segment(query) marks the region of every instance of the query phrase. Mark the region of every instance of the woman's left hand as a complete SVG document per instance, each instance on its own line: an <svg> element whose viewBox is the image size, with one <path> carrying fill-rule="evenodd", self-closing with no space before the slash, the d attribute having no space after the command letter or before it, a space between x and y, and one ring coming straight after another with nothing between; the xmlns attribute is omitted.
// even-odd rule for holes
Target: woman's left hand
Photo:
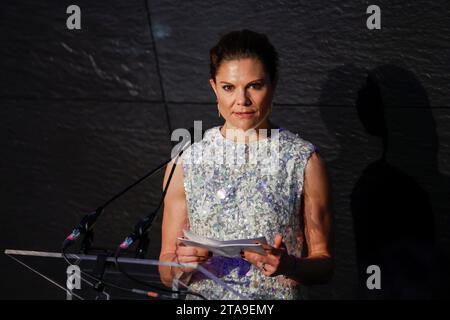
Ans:
<svg viewBox="0 0 450 320"><path fill-rule="evenodd" d="M293 260L291 260L296 258L289 255L286 248L283 242L281 235L277 234L275 238L273 246L262 244L267 254L266 256L246 250L241 254L242 258L246 260L256 266L261 272L267 276L271 277L279 275L288 275L289 271L293 268Z"/></svg>

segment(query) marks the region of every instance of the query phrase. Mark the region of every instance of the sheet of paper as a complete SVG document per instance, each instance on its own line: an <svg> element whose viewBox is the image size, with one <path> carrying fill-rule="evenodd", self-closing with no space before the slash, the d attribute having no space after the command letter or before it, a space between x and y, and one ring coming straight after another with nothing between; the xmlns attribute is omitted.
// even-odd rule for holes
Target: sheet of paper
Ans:
<svg viewBox="0 0 450 320"><path fill-rule="evenodd" d="M207 238L196 235L191 232L184 230L184 234L185 238L178 238L182 244L183 243L189 246L195 246L204 248L214 253L215 255L229 257L240 257L241 250L246 250L258 253L263 255L267 255L262 245L263 244L267 244L266 237L261 237L249 239L242 239L223 241Z"/></svg>

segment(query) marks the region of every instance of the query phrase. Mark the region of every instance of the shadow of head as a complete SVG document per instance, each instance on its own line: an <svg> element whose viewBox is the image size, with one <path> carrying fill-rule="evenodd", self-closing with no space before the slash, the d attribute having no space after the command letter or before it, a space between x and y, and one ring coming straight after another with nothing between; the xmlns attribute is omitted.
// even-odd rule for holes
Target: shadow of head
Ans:
<svg viewBox="0 0 450 320"><path fill-rule="evenodd" d="M425 89L414 73L403 68L393 65L383 65L368 72L366 80L358 92L356 103L357 114L367 133L385 140L386 144L391 143L401 147L401 153L415 154L421 158L425 155L436 156L438 143L434 119L430 108L428 96Z"/></svg>

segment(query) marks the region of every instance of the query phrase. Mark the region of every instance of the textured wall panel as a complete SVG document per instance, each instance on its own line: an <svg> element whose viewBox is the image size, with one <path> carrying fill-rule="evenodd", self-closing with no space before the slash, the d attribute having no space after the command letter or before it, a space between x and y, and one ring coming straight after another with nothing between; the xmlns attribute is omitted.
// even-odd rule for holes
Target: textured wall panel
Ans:
<svg viewBox="0 0 450 320"><path fill-rule="evenodd" d="M64 217L64 221L73 221L66 228L74 224L85 210L94 209L105 200L161 163L170 153L169 137L166 125L160 121L164 111L161 105L110 103L87 104L83 103L33 103L33 109L28 102L15 101L2 108L2 137L5 155L2 159L2 174L6 195L5 208L13 210L30 219L30 223L41 221L42 217L31 212L46 212L45 219L51 222L43 227L49 232L57 230L63 234L67 231L56 228L51 223L63 223L56 217ZM123 227L125 218L129 228L134 224L134 217L141 215L150 204L156 205L160 187L160 177L151 178L112 205L105 215L113 215L112 209L117 206L118 215L113 220L112 230ZM11 223L18 223L19 219L7 219ZM108 236L113 236L117 232L110 232ZM31 241L28 245L37 245Z"/></svg>
<svg viewBox="0 0 450 320"><path fill-rule="evenodd" d="M450 32L450 25L447 18L450 13L448 2L443 1L416 1L412 3L408 1L377 1L382 10L382 29L371 31L366 28L366 9L370 2L361 3L336 1L321 2L299 1L251 1L211 2L197 1L183 2L149 1L150 10L157 36L156 41L159 53L164 82L169 100L178 102L189 101L212 102L212 95L208 88L209 49L217 42L219 35L234 29L247 28L266 33L280 53L282 68L280 74L279 92L276 101L281 104L308 105L320 103L318 98L326 79L328 70L347 64L353 64L363 69L371 69L381 64L396 64L412 70L429 90L431 106L450 106L450 101L447 94L449 90L448 67L450 52L447 36ZM343 86L338 99L330 104L349 105L353 98L344 89L346 83L340 82ZM350 74L351 80L358 82L361 74Z"/></svg>
<svg viewBox="0 0 450 320"><path fill-rule="evenodd" d="M76 1L81 10L81 30L68 30L66 26L66 8L74 2L68 1L19 1L8 5L3 10L1 22L2 45L0 49L0 83L0 95L72 99L76 98L93 99L157 100L161 98L160 89L147 15L144 1L114 1L102 4L90 1Z"/></svg>

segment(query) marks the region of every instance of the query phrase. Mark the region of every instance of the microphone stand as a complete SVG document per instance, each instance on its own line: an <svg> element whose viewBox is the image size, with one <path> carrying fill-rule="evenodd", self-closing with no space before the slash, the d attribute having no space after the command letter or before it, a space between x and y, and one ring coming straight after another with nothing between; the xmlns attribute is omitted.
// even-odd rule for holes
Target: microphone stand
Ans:
<svg viewBox="0 0 450 320"><path fill-rule="evenodd" d="M148 229L151 225L159 209L162 205L173 174L175 169L177 160L190 144L187 144L180 148L181 150L177 154L161 198L157 208L144 218L136 225L134 230L120 246L115 252L115 264L120 272L130 279L153 288L161 292L180 293L182 292L159 287L135 278L126 272L119 264L118 258L121 253L137 240L139 240L134 257L140 259L144 258L149 245ZM64 241L62 247L62 254L65 258L67 248L73 244L83 234L83 239L79 250L86 255L91 250L94 236L93 228L97 220L107 206L147 178L168 164L173 158L169 158L158 166L112 197L94 211L84 216L80 223ZM98 281L94 287L97 291L102 292L106 283L102 280L106 267L107 260L106 257L112 255L108 250L104 250L98 255L95 270L100 271L94 278ZM204 132L202 129L202 137Z"/></svg>
<svg viewBox="0 0 450 320"><path fill-rule="evenodd" d="M103 212L106 207L131 189L156 172L165 166L172 160L170 159L166 160L154 169L150 171L133 183L128 186L112 197L94 211L84 216L78 226L72 232L63 242L62 249L65 250L70 246L83 234L83 238L80 250L81 253L88 254L89 250L91 249L94 235L93 228L97 220Z"/></svg>
<svg viewBox="0 0 450 320"><path fill-rule="evenodd" d="M97 220L103 212L106 207L121 196L165 166L172 160L168 159L152 170L147 173L136 181L128 186L112 197L94 211L84 216L77 227L72 232L64 241L62 247L62 256L66 258L66 250L83 234L79 252L88 255L91 250L95 249L98 253L95 265L94 272L95 273L91 278L97 280L93 287L97 292L103 292L105 285L109 287L118 287L118 286L104 281L103 277L106 270L106 266L111 263L107 261L106 257L113 255L114 251L103 248L93 248L92 245L94 237L93 228ZM139 243L136 250L135 258L144 258L149 244L148 233L139 238ZM66 260L70 265L70 262L66 259Z"/></svg>

